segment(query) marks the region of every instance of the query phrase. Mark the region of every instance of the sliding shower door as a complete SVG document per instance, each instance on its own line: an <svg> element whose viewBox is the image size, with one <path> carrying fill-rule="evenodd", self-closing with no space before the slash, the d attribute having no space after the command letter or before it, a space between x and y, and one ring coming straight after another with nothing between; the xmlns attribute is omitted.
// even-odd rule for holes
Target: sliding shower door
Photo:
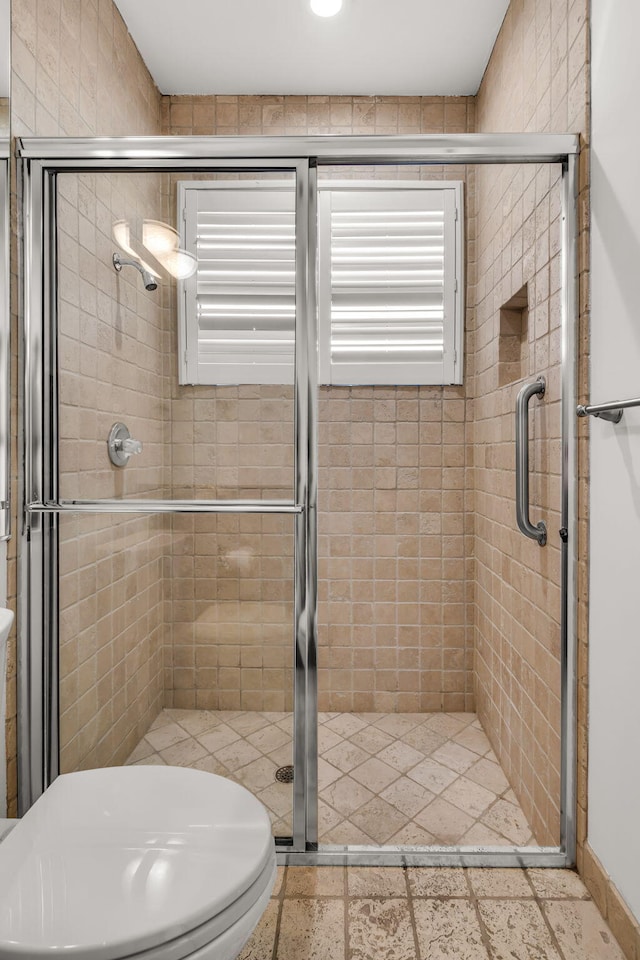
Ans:
<svg viewBox="0 0 640 960"><path fill-rule="evenodd" d="M38 441L29 450L29 490L32 557L30 576L33 597L45 590L45 604L31 614L44 632L49 679L42 684L44 741L31 769L31 799L59 773L123 763L187 765L227 776L246 786L267 805L278 840L303 850L307 833L307 734L305 720L308 618L309 482L308 352L315 348L308 307L308 164L254 161L193 170L89 171L66 167L29 185L42 196L50 220L41 260L48 265L42 296L42 321L29 328L30 427ZM252 202L256 178L273 185L273 210ZM48 380L52 392L43 396L38 386Z"/></svg>
<svg viewBox="0 0 640 960"><path fill-rule="evenodd" d="M564 866L575 854L575 196L576 142L571 136L232 139L228 138L26 142L21 145L25 212L25 453L20 690L20 781L23 812L59 773L108 764L179 764L219 773L248 787L267 806L283 863ZM515 479L531 493L531 523L547 522L547 545L522 537L516 525ZM519 422L529 436L530 478L515 447L515 406L524 389L531 405Z"/></svg>

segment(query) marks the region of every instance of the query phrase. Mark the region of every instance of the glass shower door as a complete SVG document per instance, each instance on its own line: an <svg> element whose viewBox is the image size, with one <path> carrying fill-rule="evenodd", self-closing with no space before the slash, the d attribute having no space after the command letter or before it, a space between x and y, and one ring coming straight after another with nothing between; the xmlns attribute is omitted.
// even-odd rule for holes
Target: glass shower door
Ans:
<svg viewBox="0 0 640 960"><path fill-rule="evenodd" d="M34 795L60 772L121 763L189 765L224 775L249 787L269 808L276 837L304 850L307 764L305 717L308 557L308 295L307 164L281 162L211 165L204 169L139 171L62 169L48 183L53 242L45 254L53 266L43 296L43 324L31 332L43 382L49 364L52 393L35 398L44 456L32 465L32 504L40 504L42 564L31 573L54 584L42 613L42 627L56 677L49 703L52 719L40 751L42 771L32 770ZM275 213L252 203L255 178L273 185Z"/></svg>

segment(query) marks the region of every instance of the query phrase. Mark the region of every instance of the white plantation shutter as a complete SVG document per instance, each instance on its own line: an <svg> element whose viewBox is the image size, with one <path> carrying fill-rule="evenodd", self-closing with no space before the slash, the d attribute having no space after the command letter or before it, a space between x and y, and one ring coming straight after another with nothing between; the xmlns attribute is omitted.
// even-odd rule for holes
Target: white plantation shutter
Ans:
<svg viewBox="0 0 640 960"><path fill-rule="evenodd" d="M435 188L418 183L415 187L397 184L326 190L320 198L320 379L320 383L345 384L439 384L456 382L459 376L456 352L456 260L456 186Z"/></svg>
<svg viewBox="0 0 640 960"><path fill-rule="evenodd" d="M184 309L187 328L182 382L208 384L267 383L292 383L294 377L295 284L295 187L269 188L266 184L260 189L211 182L185 191L186 248L196 255L198 263L196 273L184 283Z"/></svg>
<svg viewBox="0 0 640 960"><path fill-rule="evenodd" d="M462 382L462 291L461 184L449 182L324 182L319 189L318 239L319 381L328 384L442 384ZM295 315L295 188L266 181L216 182L182 183L183 244L198 257L198 269L183 285L179 305L181 316L181 384L293 383Z"/></svg>

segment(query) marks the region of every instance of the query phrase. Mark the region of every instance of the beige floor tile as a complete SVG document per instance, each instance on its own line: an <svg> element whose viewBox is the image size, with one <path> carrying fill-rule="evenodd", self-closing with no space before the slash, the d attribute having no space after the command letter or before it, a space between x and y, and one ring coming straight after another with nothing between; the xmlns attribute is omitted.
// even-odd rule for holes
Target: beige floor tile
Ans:
<svg viewBox="0 0 640 960"><path fill-rule="evenodd" d="M488 758L482 758L466 771L465 776L482 786L491 791L497 795L502 795L509 787L509 783L500 766Z"/></svg>
<svg viewBox="0 0 640 960"><path fill-rule="evenodd" d="M292 784L273 783L269 786L260 792L259 797L266 806L280 817L283 817L291 813L293 798Z"/></svg>
<svg viewBox="0 0 640 960"><path fill-rule="evenodd" d="M286 732L287 732L290 737L293 737L294 721L293 714L289 714L281 720L277 721L276 725L281 729Z"/></svg>
<svg viewBox="0 0 640 960"><path fill-rule="evenodd" d="M309 899L285 899L283 903L279 939L276 952L276 960L336 960L345 960L344 925L345 903L344 899Z"/></svg>
<svg viewBox="0 0 640 960"><path fill-rule="evenodd" d="M275 774L278 767L268 758L263 757L250 763L245 766L238 769L234 772L235 779L242 783L245 787L253 792L263 790L271 784L275 782Z"/></svg>
<svg viewBox="0 0 640 960"><path fill-rule="evenodd" d="M533 898L534 894L523 870L519 869L498 869L469 869L468 876L474 892L477 897L507 898L512 897L524 899Z"/></svg>
<svg viewBox="0 0 640 960"><path fill-rule="evenodd" d="M445 800L437 798L414 818L416 822L434 836L438 844L457 844L474 823L473 818Z"/></svg>
<svg viewBox="0 0 640 960"><path fill-rule="evenodd" d="M624 956L612 933L593 902L581 900L549 901L544 902L543 909L555 934L566 960L624 960Z"/></svg>
<svg viewBox="0 0 640 960"><path fill-rule="evenodd" d="M174 711L166 709L161 711L149 727L149 731L156 730L165 725L175 722L171 715ZM188 711L175 711L177 713L185 713Z"/></svg>
<svg viewBox="0 0 640 960"><path fill-rule="evenodd" d="M468 726L463 730L453 736L453 740L479 755L484 756L492 749L489 739L483 731L479 730L472 726Z"/></svg>
<svg viewBox="0 0 640 960"><path fill-rule="evenodd" d="M196 737L209 753L215 754L219 750L240 739L240 735L225 723L222 723L213 729Z"/></svg>
<svg viewBox="0 0 640 960"><path fill-rule="evenodd" d="M531 830L522 811L519 807L500 799L487 812L482 815L481 821L491 829L503 835L515 845L527 845L531 839Z"/></svg>
<svg viewBox="0 0 640 960"><path fill-rule="evenodd" d="M291 741L289 734L282 730L273 723L248 735L246 739L248 742L262 753L266 754Z"/></svg>
<svg viewBox="0 0 640 960"><path fill-rule="evenodd" d="M424 755L428 756L443 745L447 741L447 737L429 728L423 724L402 737L402 742L416 749Z"/></svg>
<svg viewBox="0 0 640 960"><path fill-rule="evenodd" d="M434 714L425 722L425 726L447 738L452 737L458 733L470 723L475 715L469 715L469 719L466 721L459 719L460 715L456 716L448 714Z"/></svg>
<svg viewBox="0 0 640 960"><path fill-rule="evenodd" d="M345 896L345 867L288 867L285 889L285 898L336 896Z"/></svg>
<svg viewBox="0 0 640 960"><path fill-rule="evenodd" d="M564 898L579 899L591 899L587 889L577 873L571 870L541 869L529 869L527 872L537 896L541 898L560 899Z"/></svg>
<svg viewBox="0 0 640 960"><path fill-rule="evenodd" d="M353 900L348 903L348 934L351 960L372 960L372 958L384 958L384 960L416 960L415 944L407 899L387 899L381 900Z"/></svg>
<svg viewBox="0 0 640 960"><path fill-rule="evenodd" d="M376 757L371 757L351 772L350 776L375 794L379 794L382 790L397 779L397 771L388 765L384 763Z"/></svg>
<svg viewBox="0 0 640 960"><path fill-rule="evenodd" d="M205 749L195 738L188 738L161 751L161 755L167 765L182 766L190 766L208 754Z"/></svg>
<svg viewBox="0 0 640 960"><path fill-rule="evenodd" d="M243 739L241 739L224 747L216 752L216 758L226 766L229 771L233 772L261 758L262 754L254 747Z"/></svg>
<svg viewBox="0 0 640 960"><path fill-rule="evenodd" d="M434 751L432 755L434 760L445 765L454 771L462 774L477 761L477 755L470 750L459 744L452 741L447 741L443 746Z"/></svg>
<svg viewBox="0 0 640 960"><path fill-rule="evenodd" d="M417 937L421 955L429 960L489 960L489 955L483 943L481 929L474 906L467 899L449 900L428 899L414 901L413 905Z"/></svg>
<svg viewBox="0 0 640 960"><path fill-rule="evenodd" d="M247 712L233 718L228 721L228 725L242 736L245 737L252 733L269 725L269 722L261 713L248 711Z"/></svg>
<svg viewBox="0 0 640 960"><path fill-rule="evenodd" d="M214 757L210 755L206 755L201 759L192 764L194 769L199 769L222 776L229 776L229 771ZM239 778L235 777L233 778L236 780Z"/></svg>
<svg viewBox="0 0 640 960"><path fill-rule="evenodd" d="M429 758L427 758L415 767L409 773L409 777L435 794L439 794L457 778L457 774L446 767Z"/></svg>
<svg viewBox="0 0 640 960"><path fill-rule="evenodd" d="M325 726L320 725L318 729L318 743L319 753L323 754L330 749L343 741L343 738Z"/></svg>
<svg viewBox="0 0 640 960"><path fill-rule="evenodd" d="M395 742L393 737L383 731L371 726L362 730L349 737L350 741L365 750L370 754L376 754L384 748Z"/></svg>
<svg viewBox="0 0 640 960"><path fill-rule="evenodd" d="M192 736L197 737L211 730L220 724L221 722L216 713L209 711L200 711L192 710L190 711L181 711L182 714L187 714L176 722Z"/></svg>
<svg viewBox="0 0 640 960"><path fill-rule="evenodd" d="M183 740L188 739L189 735L181 726L173 722L169 722L157 728L148 731L146 738L155 751L159 752Z"/></svg>
<svg viewBox="0 0 640 960"><path fill-rule="evenodd" d="M276 749L267 754L268 757L277 767L289 765L293 765L293 746L292 742L289 742Z"/></svg>
<svg viewBox="0 0 640 960"><path fill-rule="evenodd" d="M402 740L406 734L424 722L424 715L418 714L388 714L375 721L374 726L378 729L382 730L398 740Z"/></svg>
<svg viewBox="0 0 640 960"><path fill-rule="evenodd" d="M492 830L484 824L476 822L464 835L461 839L461 844L467 846L500 846L509 845L512 843L506 837Z"/></svg>
<svg viewBox="0 0 640 960"><path fill-rule="evenodd" d="M406 817L398 810L379 797L375 797L351 815L350 820L360 829L378 843L385 844L406 822Z"/></svg>
<svg viewBox="0 0 640 960"><path fill-rule="evenodd" d="M346 872L347 876L348 893L350 897L366 898L382 896L387 897L406 897L407 891L404 869L389 867L349 867Z"/></svg>
<svg viewBox="0 0 640 960"><path fill-rule="evenodd" d="M351 742L347 740L342 740L339 744L324 752L323 758L344 773L347 773L364 762L369 758L369 754L364 750Z"/></svg>
<svg viewBox="0 0 640 960"><path fill-rule="evenodd" d="M400 741L396 741L383 749L377 754L377 758L390 766L400 773L405 773L414 767L424 759L423 754L414 748Z"/></svg>
<svg viewBox="0 0 640 960"><path fill-rule="evenodd" d="M380 796L399 810L406 816L412 818L434 799L435 795L421 785L406 777L400 777L383 790Z"/></svg>
<svg viewBox="0 0 640 960"><path fill-rule="evenodd" d="M331 845L364 845L369 846L374 844L374 840L348 820L344 820L325 833L321 842Z"/></svg>
<svg viewBox="0 0 640 960"><path fill-rule="evenodd" d="M336 767L329 763L321 757L318 760L317 775L319 792L323 791L333 783L341 778L342 772Z"/></svg>
<svg viewBox="0 0 640 960"><path fill-rule="evenodd" d="M441 798L453 804L476 820L496 799L495 794L462 775L441 794Z"/></svg>
<svg viewBox="0 0 640 960"><path fill-rule="evenodd" d="M435 838L423 828L419 826L414 822L410 821L399 831L389 839L388 843L392 845L411 846L429 846L437 844Z"/></svg>
<svg viewBox="0 0 640 960"><path fill-rule="evenodd" d="M345 714L339 714L326 722L324 726L331 731L344 738L349 738L363 729L367 727L367 723L360 718L352 714Z"/></svg>
<svg viewBox="0 0 640 960"><path fill-rule="evenodd" d="M417 868L410 867L407 871L410 889L413 896L420 897L469 897L469 890L464 871L460 868L435 867Z"/></svg>
<svg viewBox="0 0 640 960"><path fill-rule="evenodd" d="M510 960L562 960L552 940L538 904L534 901L502 900L478 900L478 907L481 919L485 927L491 949L497 958L504 958Z"/></svg>
<svg viewBox="0 0 640 960"><path fill-rule="evenodd" d="M278 913L280 906L278 901L272 900L268 905L253 934L239 956L237 960L263 960L272 956L276 934Z"/></svg>
<svg viewBox="0 0 640 960"><path fill-rule="evenodd" d="M343 820L343 816L319 798L318 807L318 829L320 837L323 838L326 831L330 830Z"/></svg>
<svg viewBox="0 0 640 960"><path fill-rule="evenodd" d="M373 798L374 794L349 776L345 776L322 791L323 800L345 817L349 817L357 810Z"/></svg>

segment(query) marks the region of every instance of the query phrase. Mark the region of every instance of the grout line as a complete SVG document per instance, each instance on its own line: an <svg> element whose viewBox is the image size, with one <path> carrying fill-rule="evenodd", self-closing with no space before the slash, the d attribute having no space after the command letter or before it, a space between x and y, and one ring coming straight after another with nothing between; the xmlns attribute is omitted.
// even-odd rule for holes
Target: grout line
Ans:
<svg viewBox="0 0 640 960"><path fill-rule="evenodd" d="M412 895L410 886L408 868L404 865L403 872L405 881L407 901L416 955L416 960L421 960L420 947L415 918L415 914Z"/></svg>
<svg viewBox="0 0 640 960"><path fill-rule="evenodd" d="M486 927L483 921L480 913L478 899L475 893L472 885L468 868L463 868L463 871L469 892L469 898L475 912L479 926L480 934L482 942L487 954L487 960L495 956L490 945L490 938Z"/></svg>
<svg viewBox="0 0 640 960"><path fill-rule="evenodd" d="M283 910L284 906L288 868L285 866L283 869L283 875L281 888L277 897L278 905L274 938L271 960L276 960L278 951Z"/></svg>

